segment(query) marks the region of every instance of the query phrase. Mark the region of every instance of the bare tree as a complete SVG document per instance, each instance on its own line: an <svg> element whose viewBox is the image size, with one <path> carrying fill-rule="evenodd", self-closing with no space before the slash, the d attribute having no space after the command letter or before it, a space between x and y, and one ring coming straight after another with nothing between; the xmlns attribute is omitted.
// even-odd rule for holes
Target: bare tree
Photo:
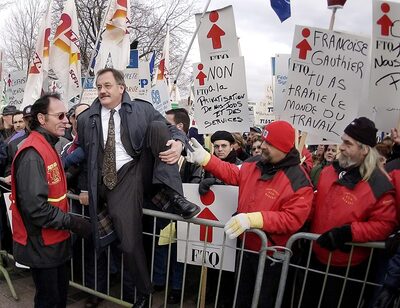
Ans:
<svg viewBox="0 0 400 308"><path fill-rule="evenodd" d="M7 20L7 26L2 36L5 55L5 63L8 68L18 70L27 70L29 66L29 61L34 51L40 20L44 12L44 8L41 1L24 1L23 3L19 2L15 4L15 6L12 10L10 15Z"/></svg>

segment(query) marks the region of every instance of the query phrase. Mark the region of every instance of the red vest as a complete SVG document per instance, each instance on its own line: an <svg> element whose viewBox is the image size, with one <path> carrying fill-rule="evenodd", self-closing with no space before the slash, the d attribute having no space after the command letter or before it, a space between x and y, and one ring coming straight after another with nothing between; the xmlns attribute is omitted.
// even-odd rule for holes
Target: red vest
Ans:
<svg viewBox="0 0 400 308"><path fill-rule="evenodd" d="M31 147L35 149L43 159L47 174L48 192L48 201L51 205L59 208L64 212L68 212L68 201L66 197L67 190L67 186L64 172L60 158L58 154L55 150L45 139L40 133L34 131L31 132L17 152L13 161L11 174L12 180L11 202L13 235L13 240L22 245L27 245L27 231L17 206L16 203L16 197L17 195L15 179L15 165L14 167L15 158L25 149ZM50 228L42 228L42 237L45 245L52 245L64 241L70 237L69 231L52 229Z"/></svg>

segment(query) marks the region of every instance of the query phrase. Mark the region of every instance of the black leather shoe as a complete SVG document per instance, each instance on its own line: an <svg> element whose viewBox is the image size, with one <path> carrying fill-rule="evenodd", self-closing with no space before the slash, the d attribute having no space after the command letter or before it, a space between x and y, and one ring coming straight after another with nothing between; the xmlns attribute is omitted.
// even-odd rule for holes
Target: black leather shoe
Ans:
<svg viewBox="0 0 400 308"><path fill-rule="evenodd" d="M169 294L167 300L167 304L171 304L171 305L175 304L179 304L181 300L181 290L176 290L172 289Z"/></svg>
<svg viewBox="0 0 400 308"><path fill-rule="evenodd" d="M137 299L133 306L133 308L148 308L149 304L149 296L147 295L140 295L136 297L138 298Z"/></svg>
<svg viewBox="0 0 400 308"><path fill-rule="evenodd" d="M171 206L174 212L175 213L181 216L185 219L189 219L193 217L199 213L201 208L197 205L189 201L182 196L176 193L171 196L170 200Z"/></svg>

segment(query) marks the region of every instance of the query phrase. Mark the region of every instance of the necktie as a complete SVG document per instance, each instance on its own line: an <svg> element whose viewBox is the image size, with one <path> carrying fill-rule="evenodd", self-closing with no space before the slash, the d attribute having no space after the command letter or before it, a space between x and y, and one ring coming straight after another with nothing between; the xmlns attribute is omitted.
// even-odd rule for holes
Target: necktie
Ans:
<svg viewBox="0 0 400 308"><path fill-rule="evenodd" d="M117 182L116 160L115 145L115 128L113 116L115 112L113 108L110 112L110 116L108 126L108 130L107 139L104 152L103 165L102 173L105 186L111 190L116 186Z"/></svg>

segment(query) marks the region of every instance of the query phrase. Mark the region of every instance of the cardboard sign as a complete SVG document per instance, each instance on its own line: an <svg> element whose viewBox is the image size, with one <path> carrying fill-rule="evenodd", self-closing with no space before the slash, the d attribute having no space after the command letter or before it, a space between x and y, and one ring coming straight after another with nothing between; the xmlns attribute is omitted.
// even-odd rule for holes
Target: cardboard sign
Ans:
<svg viewBox="0 0 400 308"><path fill-rule="evenodd" d="M22 104L24 93L24 91L27 79L27 75L26 71L16 71L6 75L6 94L8 98L8 105L13 105L17 107L18 110Z"/></svg>
<svg viewBox="0 0 400 308"><path fill-rule="evenodd" d="M140 84L139 81L139 69L137 68L128 68L123 71L124 74L124 78L126 86L126 90L132 99L137 98L138 96Z"/></svg>
<svg viewBox="0 0 400 308"><path fill-rule="evenodd" d="M240 56L239 50L238 39L236 34L236 30L234 18L233 7L228 5L227 7L206 13L203 18L201 25L198 32L198 39L200 50L201 61L204 62L211 60L225 59ZM196 14L195 17L197 26L199 23L201 14Z"/></svg>
<svg viewBox="0 0 400 308"><path fill-rule="evenodd" d="M380 107L378 108L398 107L400 94L400 21L398 17L400 14L400 3L396 2L382 1L373 1L373 26L371 52L371 73L369 89L370 89L370 105Z"/></svg>
<svg viewBox="0 0 400 308"><path fill-rule="evenodd" d="M286 85L288 77L288 72L290 61L290 54L277 54L275 57L275 65L274 88L273 92L274 98L274 114L279 117L283 112L286 95Z"/></svg>
<svg viewBox="0 0 400 308"><path fill-rule="evenodd" d="M291 123L295 128L340 143L340 138L346 126L357 117L358 106L361 100L364 84L368 79L367 71L368 67L369 40L362 37L322 29L303 26L296 26L286 89L286 98L281 118Z"/></svg>
<svg viewBox="0 0 400 308"><path fill-rule="evenodd" d="M171 109L171 103L169 99L169 95L168 91L169 89L166 83L162 80L156 83L156 85L151 88L150 93L150 101L153 105L154 108L163 115L165 115L165 112Z"/></svg>
<svg viewBox="0 0 400 308"><path fill-rule="evenodd" d="M260 102L257 105L255 111L255 124L258 125L263 126L274 121L275 119L274 111L273 96L273 92L272 85L267 85L266 90L265 98Z"/></svg>
<svg viewBox="0 0 400 308"><path fill-rule="evenodd" d="M202 62L193 65L194 83L194 93L195 99L194 103L195 117L199 129L199 133L213 133L219 130L223 130L235 132L244 132L249 131L247 95L244 60L242 57L223 60Z"/></svg>
<svg viewBox="0 0 400 308"><path fill-rule="evenodd" d="M222 269L228 271L234 271L235 267L235 256L236 240L232 240L227 237L224 243L224 228L209 227L191 224L189 229L187 223L183 222L178 222L177 229L177 236L178 240L177 247L177 256L178 262L185 262L185 254L187 264L201 265L205 264L209 268L220 269L222 264ZM201 218L218 221L225 224L237 210L238 194L238 187L223 185L213 185L209 193L201 197L198 192L198 184L183 184L184 194L188 200L195 203L201 207L201 211L196 218ZM225 244L224 251L222 245Z"/></svg>
<svg viewBox="0 0 400 308"><path fill-rule="evenodd" d="M95 83L95 78L93 77L88 77L85 84L84 77L82 82L84 89L82 96L81 103L85 103L89 105L90 105L94 102L93 101L97 99L98 95Z"/></svg>

